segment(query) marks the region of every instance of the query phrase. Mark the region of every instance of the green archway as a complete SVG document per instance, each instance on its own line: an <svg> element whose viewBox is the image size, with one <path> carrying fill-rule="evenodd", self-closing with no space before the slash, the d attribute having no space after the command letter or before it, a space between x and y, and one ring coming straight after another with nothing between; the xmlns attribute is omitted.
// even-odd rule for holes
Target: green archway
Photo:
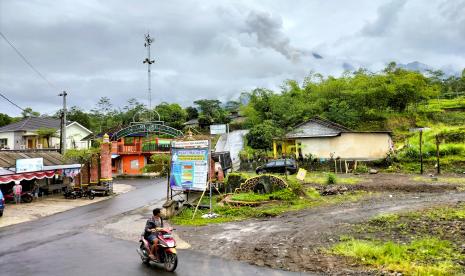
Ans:
<svg viewBox="0 0 465 276"><path fill-rule="evenodd" d="M166 125L162 122L141 122L139 123L133 123L129 126L120 130L112 135L112 140L114 141L132 134L145 133L152 133L163 134L168 135L174 137L183 137L183 132L181 131Z"/></svg>

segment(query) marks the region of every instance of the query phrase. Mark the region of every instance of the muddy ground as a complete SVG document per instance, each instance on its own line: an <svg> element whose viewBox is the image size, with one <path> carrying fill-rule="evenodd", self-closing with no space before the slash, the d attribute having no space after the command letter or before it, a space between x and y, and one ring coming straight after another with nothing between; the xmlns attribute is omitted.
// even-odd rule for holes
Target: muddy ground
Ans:
<svg viewBox="0 0 465 276"><path fill-rule="evenodd" d="M198 227L177 227L179 236L191 245L192 249L227 258L244 261L257 265L292 271L314 272L326 275L376 275L380 273L358 265L345 258L328 254L324 250L337 242L340 236L350 231L352 224L366 221L378 214L412 211L444 204L456 204L465 200L465 194L459 185L454 185L438 182L433 183L412 181L410 175L381 175L365 176L364 181L356 185L351 185L350 189L359 189L377 192L357 202L309 209L296 212L287 213L280 216L271 218L257 219Z"/></svg>

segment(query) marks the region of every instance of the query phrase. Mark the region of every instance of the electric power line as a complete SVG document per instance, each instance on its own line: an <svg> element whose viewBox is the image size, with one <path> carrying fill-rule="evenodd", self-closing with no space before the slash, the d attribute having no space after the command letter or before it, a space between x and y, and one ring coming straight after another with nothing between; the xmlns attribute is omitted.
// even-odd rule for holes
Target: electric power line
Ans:
<svg viewBox="0 0 465 276"><path fill-rule="evenodd" d="M8 98L0 92L0 96L16 107L22 110L23 111L24 111L26 110L22 108Z"/></svg>
<svg viewBox="0 0 465 276"><path fill-rule="evenodd" d="M32 70L36 73L53 88L58 90L58 88L52 83L38 70L34 67L20 51L10 42L4 34L0 31L0 35L14 50Z"/></svg>

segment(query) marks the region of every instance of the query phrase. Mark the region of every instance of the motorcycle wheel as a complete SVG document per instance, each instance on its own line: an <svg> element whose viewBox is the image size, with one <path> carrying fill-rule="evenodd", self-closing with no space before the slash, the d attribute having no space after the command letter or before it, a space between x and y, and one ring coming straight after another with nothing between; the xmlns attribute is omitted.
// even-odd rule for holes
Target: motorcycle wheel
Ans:
<svg viewBox="0 0 465 276"><path fill-rule="evenodd" d="M91 201L92 200L95 198L95 194L91 193L89 193L88 197Z"/></svg>
<svg viewBox="0 0 465 276"><path fill-rule="evenodd" d="M167 253L165 253L164 267L167 272L172 272L176 269L178 261L177 254Z"/></svg>
<svg viewBox="0 0 465 276"><path fill-rule="evenodd" d="M23 194L25 195L21 196L21 201L25 203L31 203L33 201L33 197L32 196L28 194Z"/></svg>
<svg viewBox="0 0 465 276"><path fill-rule="evenodd" d="M140 249L143 253L144 251L144 255L148 256L145 258L141 256L140 255L143 264L148 265L150 264L150 258L149 260L148 255L144 245L142 244L140 245Z"/></svg>

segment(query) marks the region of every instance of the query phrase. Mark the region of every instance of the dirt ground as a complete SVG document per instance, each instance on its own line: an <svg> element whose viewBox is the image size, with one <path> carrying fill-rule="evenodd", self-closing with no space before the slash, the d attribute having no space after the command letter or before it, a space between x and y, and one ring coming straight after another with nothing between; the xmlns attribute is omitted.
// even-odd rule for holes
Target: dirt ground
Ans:
<svg viewBox="0 0 465 276"><path fill-rule="evenodd" d="M7 204L3 215L0 219L0 228L10 225L34 220L39 218L72 209L77 207L86 205L108 199L110 197L101 197L97 196L94 200L84 199L78 199L74 200L70 199L65 199L61 194L59 195L46 196L33 201L32 203L23 203L17 205L13 203ZM114 184L113 188L115 195L121 194L131 190L135 187L125 184Z"/></svg>
<svg viewBox="0 0 465 276"><path fill-rule="evenodd" d="M321 273L325 275L379 275L379 272L373 271L353 263L342 257L325 254L324 249L339 241L339 236L348 232L352 224L365 221L378 214L403 212L421 209L444 204L455 204L465 200L465 193L460 189L460 185L454 185L438 182L432 183L413 181L409 175L380 174L364 176L364 181L356 185L351 185L350 189L360 189L376 192L357 202L309 209L287 213L277 217L262 219L253 219L245 221L211 225L200 227L177 227L179 236L190 244L192 249L227 258L245 261L257 265L286 270Z"/></svg>

